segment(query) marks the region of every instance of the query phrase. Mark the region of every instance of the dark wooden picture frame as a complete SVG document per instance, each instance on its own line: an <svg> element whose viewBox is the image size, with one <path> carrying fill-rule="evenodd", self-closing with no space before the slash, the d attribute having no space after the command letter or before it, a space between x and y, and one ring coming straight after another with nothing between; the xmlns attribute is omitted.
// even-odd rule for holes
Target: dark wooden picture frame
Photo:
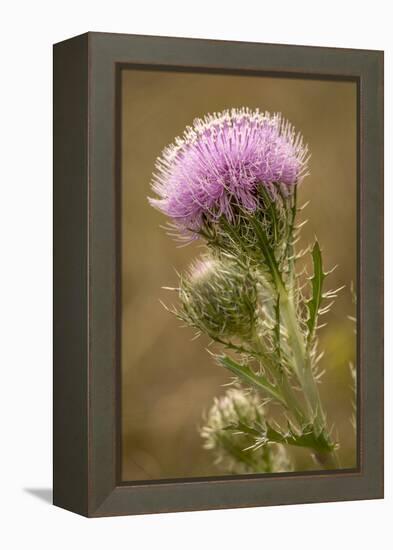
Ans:
<svg viewBox="0 0 393 550"><path fill-rule="evenodd" d="M54 45L54 448L54 504L89 517L378 498L383 498L383 52L373 51L228 42L96 33L88 33ZM356 81L358 104L358 326L358 468L354 470L153 481L126 483L120 481L119 462L119 247L120 231L116 216L119 206L118 184L120 167L117 136L119 125L119 70L131 64L210 72L347 80Z"/></svg>

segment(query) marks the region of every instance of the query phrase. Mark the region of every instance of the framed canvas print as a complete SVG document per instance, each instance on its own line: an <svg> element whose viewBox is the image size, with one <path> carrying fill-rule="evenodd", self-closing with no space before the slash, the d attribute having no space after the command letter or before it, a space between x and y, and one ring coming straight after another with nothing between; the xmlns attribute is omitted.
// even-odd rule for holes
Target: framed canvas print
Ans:
<svg viewBox="0 0 393 550"><path fill-rule="evenodd" d="M372 51L197 40L98 33L87 33L54 46L54 504L90 517L131 514L378 498L383 497L383 52Z"/></svg>

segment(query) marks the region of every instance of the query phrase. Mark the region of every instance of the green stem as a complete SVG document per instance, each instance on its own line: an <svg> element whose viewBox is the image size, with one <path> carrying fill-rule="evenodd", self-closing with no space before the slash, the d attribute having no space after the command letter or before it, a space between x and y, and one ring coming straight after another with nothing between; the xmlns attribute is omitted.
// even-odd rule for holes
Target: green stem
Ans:
<svg viewBox="0 0 393 550"><path fill-rule="evenodd" d="M305 420L305 416L303 410L296 397L285 373L281 376L280 385L280 389L283 396L287 404L288 410L292 412L300 428L301 428Z"/></svg>
<svg viewBox="0 0 393 550"><path fill-rule="evenodd" d="M309 421L313 425L317 435L326 430L326 420L315 379L312 372L310 358L306 348L303 336L299 327L293 298L289 296L284 286L282 284L279 289L280 295L280 300L283 323L288 333L288 340L291 346L293 353L293 365L295 373L303 390L307 405L309 414Z"/></svg>
<svg viewBox="0 0 393 550"><path fill-rule="evenodd" d="M306 402L308 411L308 421L314 428L314 432L318 438L323 433L328 441L329 439L328 431L326 423L326 417L320 397L316 381L313 375L310 356L303 337L298 321L294 302L293 293L289 294L284 285L278 284L277 289L280 294L280 307L282 316L283 324L287 331L290 345L293 352L293 367L296 375L302 388ZM335 469L339 467L338 459L334 450L327 452L314 452L314 455L319 464L326 469ZM282 392L285 398L290 399L291 393L287 394L283 387ZM297 413L299 418L302 413L300 411ZM290 404L291 410L295 403Z"/></svg>
<svg viewBox="0 0 393 550"><path fill-rule="evenodd" d="M300 428L304 423L305 415L295 395L285 372L283 371L278 372L276 365L269 359L269 355L266 351L262 341L257 334L254 334L253 342L263 366L272 378L277 386L280 394L285 402L283 403L288 411L292 412Z"/></svg>

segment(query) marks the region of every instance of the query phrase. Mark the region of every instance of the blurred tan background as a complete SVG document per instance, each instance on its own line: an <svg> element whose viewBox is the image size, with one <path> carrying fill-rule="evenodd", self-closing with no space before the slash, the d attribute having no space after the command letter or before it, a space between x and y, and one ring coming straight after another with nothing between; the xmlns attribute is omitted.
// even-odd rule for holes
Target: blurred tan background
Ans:
<svg viewBox="0 0 393 550"><path fill-rule="evenodd" d="M226 108L246 106L274 112L279 110L303 134L311 149L311 173L300 188L300 201L312 200L302 216L309 220L302 233L302 245L308 244L316 234L323 249L326 268L339 266L326 282L332 288L346 284L327 320L330 324L320 331L320 348L326 350L322 366L326 369L321 388L322 396L341 444L339 455L343 468L356 466L355 438L351 424L352 396L348 363L356 361L356 340L353 323L346 316L355 314L349 285L356 282L356 88L354 83L343 82L154 71L127 69L122 72L122 346L121 354L122 376L122 480L134 480L218 475L223 474L213 463L211 454L203 449L198 431L202 414L211 404L213 397L223 393L230 376L214 363L206 351L207 338L193 339L193 330L180 327L180 322L162 307L160 299L171 305L175 297L160 287L177 285L176 270L183 271L199 251L196 245L178 248L161 227L167 220L147 203L155 157L196 117ZM306 453L299 451L297 455L299 469L314 468Z"/></svg>

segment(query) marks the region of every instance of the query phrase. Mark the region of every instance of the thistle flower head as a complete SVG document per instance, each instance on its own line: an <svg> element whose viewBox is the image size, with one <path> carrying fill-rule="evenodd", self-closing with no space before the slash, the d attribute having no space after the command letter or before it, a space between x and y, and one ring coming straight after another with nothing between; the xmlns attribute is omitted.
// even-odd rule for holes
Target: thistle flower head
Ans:
<svg viewBox="0 0 393 550"><path fill-rule="evenodd" d="M216 458L216 463L232 473L278 472L289 471L293 468L283 445L272 443L260 448L254 448L255 439L250 433L242 432L239 426L254 426L263 422L264 410L255 394L246 392L238 388L230 388L222 397L216 398L206 417L205 424L201 430L201 436L204 440L204 447L214 453Z"/></svg>
<svg viewBox="0 0 393 550"><path fill-rule="evenodd" d="M247 108L227 110L195 120L192 127L187 127L182 137L178 137L173 144L165 148L157 161L152 187L158 197L149 199L151 204L168 216L177 229L184 234L195 234L201 229L206 221L214 221L224 215L230 222L234 220L239 209L254 213L260 207L259 186L264 186L273 197L277 185L286 194L305 176L307 169L307 149L300 134L296 134L292 126L278 114L262 113L258 110L253 111Z"/></svg>
<svg viewBox="0 0 393 550"><path fill-rule="evenodd" d="M200 331L206 333L214 339L235 336L244 338L250 335L254 325L257 296L256 284L250 273L240 268L236 262L230 260L214 258L207 256L197 261L182 279L180 283L179 295L181 303L181 310L178 314L187 324L196 328Z"/></svg>

